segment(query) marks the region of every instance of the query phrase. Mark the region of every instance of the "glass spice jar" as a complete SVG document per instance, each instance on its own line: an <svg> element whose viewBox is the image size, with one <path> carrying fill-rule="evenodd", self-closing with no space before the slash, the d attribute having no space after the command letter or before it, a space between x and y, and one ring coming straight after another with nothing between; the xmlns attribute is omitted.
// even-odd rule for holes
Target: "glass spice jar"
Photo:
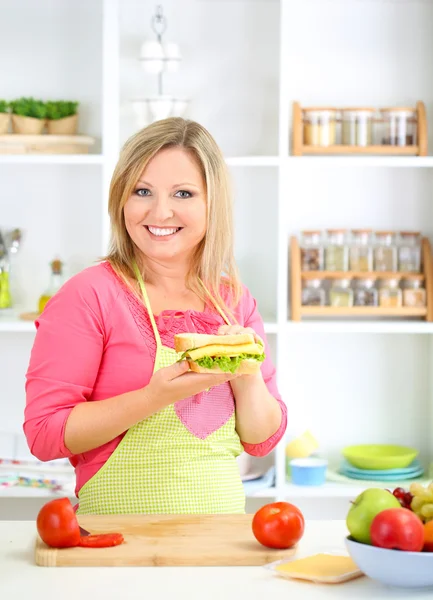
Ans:
<svg viewBox="0 0 433 600"><path fill-rule="evenodd" d="M324 250L323 245L321 242L321 231L303 231L301 234L301 271L316 271L323 270L324 266Z"/></svg>
<svg viewBox="0 0 433 600"><path fill-rule="evenodd" d="M371 230L364 229L366 230L352 230L352 242L350 247L349 260L349 265L350 271L359 272L369 272L373 271L373 247L371 241Z"/></svg>
<svg viewBox="0 0 433 600"><path fill-rule="evenodd" d="M350 286L351 281L348 279L335 279L332 284L329 292L330 302L330 306L337 307L353 307L353 291Z"/></svg>
<svg viewBox="0 0 433 600"><path fill-rule="evenodd" d="M400 107L381 109L381 114L383 119L385 132L382 142L384 145L399 146L412 146L417 144L417 109Z"/></svg>
<svg viewBox="0 0 433 600"><path fill-rule="evenodd" d="M420 232L400 232L400 241L398 245L398 270L401 272L410 272L419 273L421 270L421 245Z"/></svg>
<svg viewBox="0 0 433 600"><path fill-rule="evenodd" d="M374 267L375 271L384 272L397 272L397 247L395 243L395 237L393 232L380 231L376 233L376 245L374 249Z"/></svg>
<svg viewBox="0 0 433 600"><path fill-rule="evenodd" d="M423 286L422 281L417 278L407 278L402 282L403 290L403 305L410 307L426 307L426 290Z"/></svg>
<svg viewBox="0 0 433 600"><path fill-rule="evenodd" d="M384 279L380 281L379 296L379 306L389 308L402 307L402 291L399 285L399 279Z"/></svg>
<svg viewBox="0 0 433 600"><path fill-rule="evenodd" d="M360 278L355 280L354 291L354 306L378 306L378 291L375 286L375 280L370 278Z"/></svg>
<svg viewBox="0 0 433 600"><path fill-rule="evenodd" d="M373 115L375 111L373 108L354 108L342 110L342 141L343 145L358 146L368 146L372 144L373 119Z"/></svg>
<svg viewBox="0 0 433 600"><path fill-rule="evenodd" d="M322 281L319 279L313 279L304 281L302 292L302 306L326 306L326 292L322 285Z"/></svg>
<svg viewBox="0 0 433 600"><path fill-rule="evenodd" d="M304 142L305 145L316 146L330 146L336 144L336 109L328 108L309 108L303 110Z"/></svg>
<svg viewBox="0 0 433 600"><path fill-rule="evenodd" d="M330 271L348 271L349 265L349 248L346 242L346 230L336 230L332 229L327 231L328 237L325 249L325 270Z"/></svg>

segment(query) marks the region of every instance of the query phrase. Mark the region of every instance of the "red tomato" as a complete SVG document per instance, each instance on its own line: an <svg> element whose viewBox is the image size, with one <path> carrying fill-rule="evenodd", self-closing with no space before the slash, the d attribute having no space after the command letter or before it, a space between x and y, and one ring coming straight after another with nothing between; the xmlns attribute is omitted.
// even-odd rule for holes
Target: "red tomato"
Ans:
<svg viewBox="0 0 433 600"><path fill-rule="evenodd" d="M297 543L303 536L305 524L303 515L299 509L292 504L285 502L276 502L264 506L257 511L253 518L252 525L253 533L259 543L269 548L282 549L286 549L291 547Z"/></svg>
<svg viewBox="0 0 433 600"><path fill-rule="evenodd" d="M59 498L46 503L39 512L37 518L37 530L41 538L47 545L57 548L62 548L78 546L80 539L80 531L79 526L72 504L68 498Z"/></svg>
<svg viewBox="0 0 433 600"><path fill-rule="evenodd" d="M102 548L116 546L122 544L124 541L123 535L119 533L109 533L105 534L98 534L86 536L81 537L80 543L79 545L83 547L94 548Z"/></svg>

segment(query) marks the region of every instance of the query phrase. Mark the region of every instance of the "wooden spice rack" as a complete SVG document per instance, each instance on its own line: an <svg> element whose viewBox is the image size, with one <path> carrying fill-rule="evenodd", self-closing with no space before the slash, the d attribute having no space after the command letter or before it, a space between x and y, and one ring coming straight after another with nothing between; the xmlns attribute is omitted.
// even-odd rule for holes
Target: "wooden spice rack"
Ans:
<svg viewBox="0 0 433 600"><path fill-rule="evenodd" d="M418 156L427 156L428 149L427 120L425 105L422 101L418 101L416 105L417 117L417 132L418 144L409 146L375 145L361 146L337 144L329 146L319 146L307 145L303 143L304 137L303 110L308 107L303 108L298 102L294 102L293 107L292 136L292 155L296 156L309 155L342 155L346 154L381 155L386 155L405 156L409 155ZM321 110L336 110L329 108L323 107Z"/></svg>
<svg viewBox="0 0 433 600"><path fill-rule="evenodd" d="M414 278L414 274L401 272L392 273L388 272L355 272L351 271L343 272L319 271L301 271L301 250L297 239L294 235L291 239L291 254L290 259L291 271L290 275L291 289L291 321L301 321L302 317L381 317L419 317L433 323L433 262L430 241L426 238L422 238L421 247L422 272L417 277L424 282L426 293L426 307L342 307L320 306L302 306L302 281L309 279L351 279L359 277L375 279L388 278L402 279L406 277Z"/></svg>
<svg viewBox="0 0 433 600"><path fill-rule="evenodd" d="M87 154L89 151L89 147L95 144L95 139L91 137L83 135L64 135L42 134L35 135L17 134L0 135L0 154Z"/></svg>

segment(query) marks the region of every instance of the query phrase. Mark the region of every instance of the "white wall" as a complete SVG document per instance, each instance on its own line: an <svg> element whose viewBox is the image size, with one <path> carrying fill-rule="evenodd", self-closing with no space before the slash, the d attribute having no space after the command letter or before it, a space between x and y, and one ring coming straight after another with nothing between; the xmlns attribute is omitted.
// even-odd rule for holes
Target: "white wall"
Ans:
<svg viewBox="0 0 433 600"><path fill-rule="evenodd" d="M199 121L211 131L227 156L251 154L276 154L278 134L279 3L267 0L252 1L166 0L162 5L169 24L163 39L178 43L184 57L177 73L167 74L164 92L191 98L191 104L186 116ZM136 126L129 100L157 93L156 77L144 72L138 60L141 43L146 39L156 39L149 23L156 3L144 3L138 0L124 0L121 4L121 94L122 110L121 139L123 140L135 130Z"/></svg>

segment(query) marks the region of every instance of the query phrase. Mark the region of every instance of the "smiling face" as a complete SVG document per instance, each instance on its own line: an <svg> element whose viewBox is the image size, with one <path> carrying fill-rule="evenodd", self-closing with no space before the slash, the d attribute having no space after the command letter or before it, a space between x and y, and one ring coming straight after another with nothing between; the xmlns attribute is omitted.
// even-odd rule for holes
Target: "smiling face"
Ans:
<svg viewBox="0 0 433 600"><path fill-rule="evenodd" d="M164 148L151 159L141 174L132 194L124 205L124 215L126 228L130 237L145 257L149 260L163 263L168 262L189 261L198 245L206 234L206 186L199 167L191 153L180 147Z"/></svg>

